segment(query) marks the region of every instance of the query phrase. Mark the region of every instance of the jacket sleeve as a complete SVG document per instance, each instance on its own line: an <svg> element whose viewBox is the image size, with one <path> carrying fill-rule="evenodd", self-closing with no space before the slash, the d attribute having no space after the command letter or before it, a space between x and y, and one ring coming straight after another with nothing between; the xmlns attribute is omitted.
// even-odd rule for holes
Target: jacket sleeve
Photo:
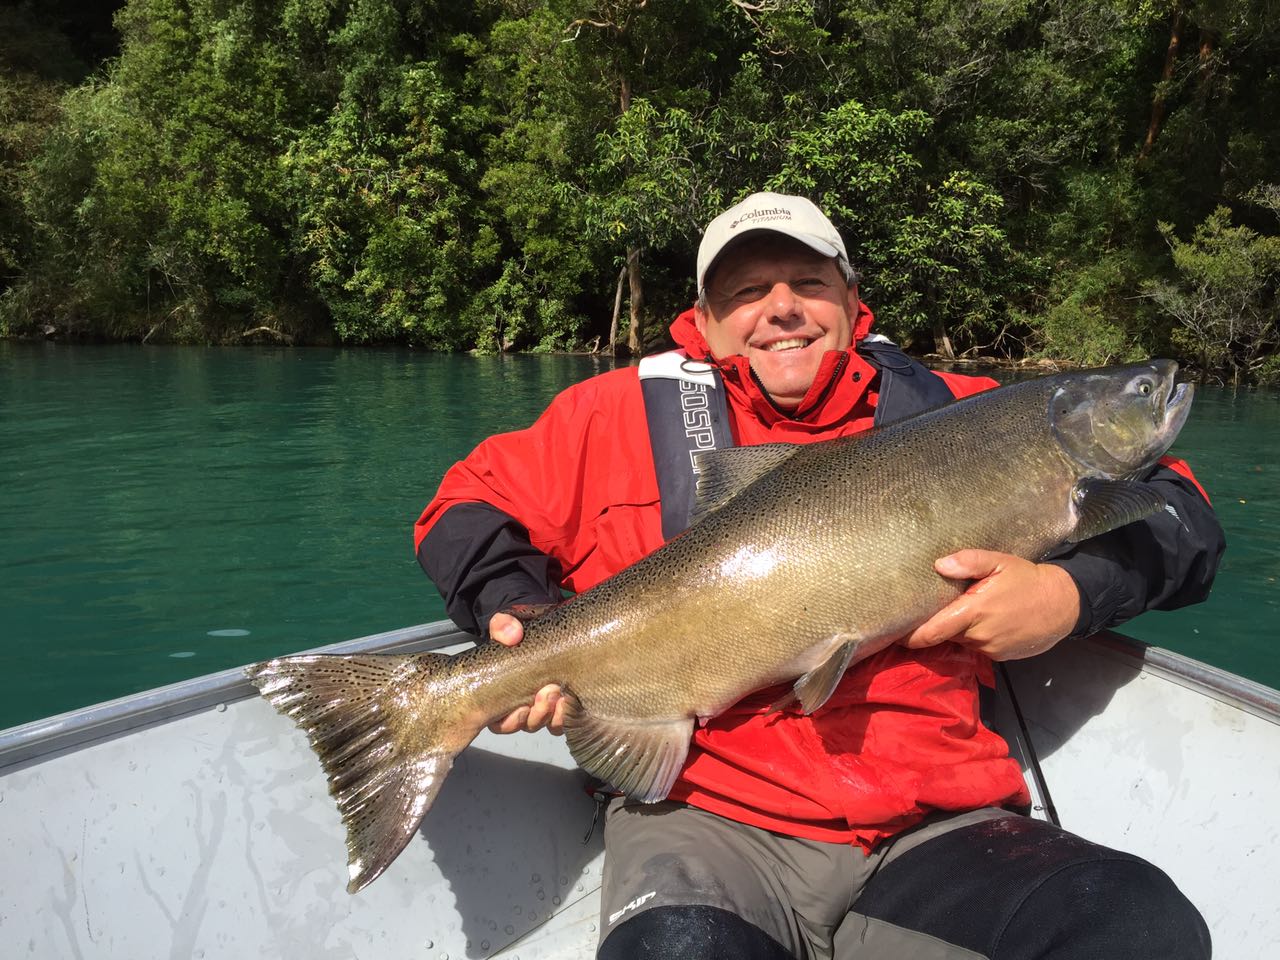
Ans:
<svg viewBox="0 0 1280 960"><path fill-rule="evenodd" d="M1061 548L1048 560L1063 568L1074 578L1081 595L1081 613L1071 636L1085 636L1119 624L1151 609L1170 610L1202 601L1208 595L1225 546L1223 530L1207 498L1184 462L1165 456L1145 481L1162 493L1168 505L1164 511L1086 541Z"/></svg>
<svg viewBox="0 0 1280 960"><path fill-rule="evenodd" d="M650 462L647 483L642 464L619 469L619 462L633 464L637 458L619 455L619 444L636 443L625 414L629 390L640 391L633 371L620 370L597 377L561 392L534 424L523 430L492 436L446 473L437 492L415 525L415 549L420 565L442 593L448 615L462 628L476 635L485 634L490 616L515 604L539 604L560 601L562 587L577 588L586 568L598 563L599 518L620 500L658 498Z"/></svg>

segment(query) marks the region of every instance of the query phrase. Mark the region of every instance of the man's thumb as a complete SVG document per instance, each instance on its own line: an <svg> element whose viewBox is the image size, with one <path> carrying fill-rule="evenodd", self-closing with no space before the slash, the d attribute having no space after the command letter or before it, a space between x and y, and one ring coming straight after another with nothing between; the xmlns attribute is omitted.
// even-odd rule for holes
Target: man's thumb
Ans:
<svg viewBox="0 0 1280 960"><path fill-rule="evenodd" d="M990 551L969 549L960 551L938 559L935 563L935 570L943 576L953 579L964 579L977 580L988 576L998 569L1000 555Z"/></svg>

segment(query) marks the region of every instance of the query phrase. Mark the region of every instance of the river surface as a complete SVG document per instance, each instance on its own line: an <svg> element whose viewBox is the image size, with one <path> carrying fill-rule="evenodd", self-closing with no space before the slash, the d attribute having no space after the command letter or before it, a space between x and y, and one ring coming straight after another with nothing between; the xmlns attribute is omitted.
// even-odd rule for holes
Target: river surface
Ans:
<svg viewBox="0 0 1280 960"><path fill-rule="evenodd" d="M443 605L413 557L410 529L446 469L488 434L523 427L565 386L608 368L609 362L588 357L439 355L393 350L77 346L0 342L0 728L267 657L444 617ZM1229 550L1211 600L1187 611L1147 614L1125 626L1126 633L1280 687L1280 394L1203 388L1174 452L1191 460L1227 528Z"/></svg>

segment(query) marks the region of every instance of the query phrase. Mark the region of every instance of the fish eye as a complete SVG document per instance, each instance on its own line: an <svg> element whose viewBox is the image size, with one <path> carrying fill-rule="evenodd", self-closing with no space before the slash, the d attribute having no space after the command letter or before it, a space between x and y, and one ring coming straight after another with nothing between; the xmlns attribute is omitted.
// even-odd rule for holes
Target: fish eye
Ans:
<svg viewBox="0 0 1280 960"><path fill-rule="evenodd" d="M1150 395L1152 390L1151 384L1145 381L1139 385L1139 392L1144 396Z"/></svg>

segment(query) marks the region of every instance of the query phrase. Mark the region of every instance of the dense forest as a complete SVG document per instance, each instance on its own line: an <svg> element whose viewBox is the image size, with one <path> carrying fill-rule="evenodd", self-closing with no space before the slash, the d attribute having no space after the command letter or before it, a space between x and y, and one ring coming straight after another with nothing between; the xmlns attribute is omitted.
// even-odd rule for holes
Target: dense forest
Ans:
<svg viewBox="0 0 1280 960"><path fill-rule="evenodd" d="M1272 0L321 0L130 0L89 16L68 0L0 5L0 334L148 341L401 343L440 350L646 349L693 298L692 265L701 227L723 207L757 188L806 194L827 210L845 235L881 329L917 351L952 356L1043 356L1091 364L1167 352L1221 378L1280 381L1280 22Z"/></svg>

